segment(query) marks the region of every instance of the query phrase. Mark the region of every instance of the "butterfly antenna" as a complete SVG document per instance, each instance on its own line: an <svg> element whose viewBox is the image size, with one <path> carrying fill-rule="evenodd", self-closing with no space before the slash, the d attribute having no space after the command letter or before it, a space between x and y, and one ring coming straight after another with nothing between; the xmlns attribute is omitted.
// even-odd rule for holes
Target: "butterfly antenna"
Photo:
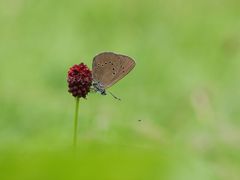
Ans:
<svg viewBox="0 0 240 180"><path fill-rule="evenodd" d="M118 100L120 101L121 99L117 97L112 93L109 91L108 91L112 96L113 97Z"/></svg>

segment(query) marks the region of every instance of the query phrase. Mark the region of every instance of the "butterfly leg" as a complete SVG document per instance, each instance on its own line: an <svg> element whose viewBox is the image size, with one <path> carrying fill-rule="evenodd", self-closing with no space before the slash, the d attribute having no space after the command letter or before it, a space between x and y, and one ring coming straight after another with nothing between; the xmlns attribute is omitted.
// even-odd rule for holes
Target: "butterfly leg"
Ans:
<svg viewBox="0 0 240 180"><path fill-rule="evenodd" d="M112 96L113 97L118 100L122 100L121 99L117 97L112 93L109 91L108 91Z"/></svg>
<svg viewBox="0 0 240 180"><path fill-rule="evenodd" d="M96 92L100 93L102 95L106 95L106 91L102 85L98 82L93 82L93 84L91 85L93 85L92 89Z"/></svg>

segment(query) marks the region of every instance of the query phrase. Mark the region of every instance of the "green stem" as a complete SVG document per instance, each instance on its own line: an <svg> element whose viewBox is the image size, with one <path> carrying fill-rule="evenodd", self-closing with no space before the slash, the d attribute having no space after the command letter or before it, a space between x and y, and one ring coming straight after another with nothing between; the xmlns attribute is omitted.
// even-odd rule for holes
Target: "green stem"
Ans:
<svg viewBox="0 0 240 180"><path fill-rule="evenodd" d="M73 143L74 149L76 149L77 145L77 136L78 122L78 115L79 103L79 99L77 96L76 101L75 111L74 124L74 128Z"/></svg>

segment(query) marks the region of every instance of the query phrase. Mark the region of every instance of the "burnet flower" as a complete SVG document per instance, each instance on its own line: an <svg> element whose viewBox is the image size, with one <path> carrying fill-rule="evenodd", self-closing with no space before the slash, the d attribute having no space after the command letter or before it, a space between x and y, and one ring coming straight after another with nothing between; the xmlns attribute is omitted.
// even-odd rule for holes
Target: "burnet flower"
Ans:
<svg viewBox="0 0 240 180"><path fill-rule="evenodd" d="M69 92L75 97L82 98L80 97L86 98L86 96L90 90L90 88L92 84L92 75L91 71L85 64L81 63L79 65L75 65L70 68L68 72L67 83L68 81L68 92Z"/></svg>

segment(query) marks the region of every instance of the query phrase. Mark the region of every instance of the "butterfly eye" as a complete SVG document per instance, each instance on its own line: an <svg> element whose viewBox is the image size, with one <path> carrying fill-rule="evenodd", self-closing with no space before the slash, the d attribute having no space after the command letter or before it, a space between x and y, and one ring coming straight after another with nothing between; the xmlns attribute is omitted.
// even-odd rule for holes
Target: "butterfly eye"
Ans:
<svg viewBox="0 0 240 180"><path fill-rule="evenodd" d="M107 62L104 63L107 64Z"/></svg>
<svg viewBox="0 0 240 180"><path fill-rule="evenodd" d="M117 73L113 72L112 74L115 75Z"/></svg>
<svg viewBox="0 0 240 180"><path fill-rule="evenodd" d="M104 65L105 64L100 65L103 67Z"/></svg>

